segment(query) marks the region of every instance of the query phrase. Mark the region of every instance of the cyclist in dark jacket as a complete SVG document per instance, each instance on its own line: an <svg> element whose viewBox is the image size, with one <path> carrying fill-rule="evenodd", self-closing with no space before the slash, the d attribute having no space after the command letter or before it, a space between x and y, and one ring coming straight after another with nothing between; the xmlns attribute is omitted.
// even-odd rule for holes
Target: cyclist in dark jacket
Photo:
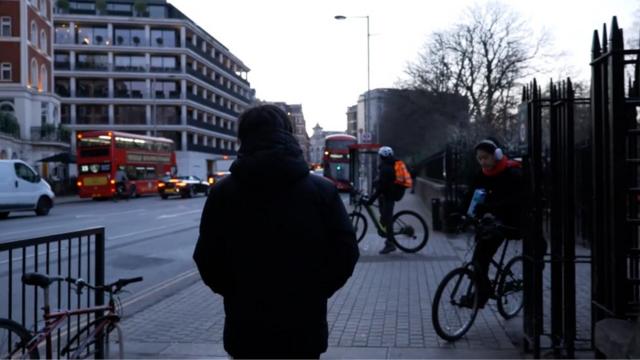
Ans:
<svg viewBox="0 0 640 360"><path fill-rule="evenodd" d="M488 273L491 260L496 252L500 247L506 237L519 238L522 221L522 210L524 202L524 185L522 179L521 163L510 160L492 140L483 140L475 146L476 157L482 169L477 175L471 187L471 193L476 189L484 189L486 193L484 201L475 208L476 216L481 217L484 224L476 234L476 245L473 256L479 283L479 304L482 308L489 298L491 288Z"/></svg>
<svg viewBox="0 0 640 360"><path fill-rule="evenodd" d="M271 104L248 109L240 118L238 138L241 142L238 158L231 167L231 175L222 179L213 186L204 208L194 258L203 280L214 292L223 296L225 312L224 343L225 349L233 358L318 358L327 348L328 335L327 314L327 301L351 276L359 255L355 234L335 186L324 178L310 175L286 113Z"/></svg>
<svg viewBox="0 0 640 360"><path fill-rule="evenodd" d="M383 145L378 152L380 159L378 170L378 177L374 182L375 188L374 192L368 201L368 205L372 205L379 197L379 206L382 225L387 229L390 229L391 222L393 215L395 201L398 189L395 185L395 159L392 148ZM396 247L390 239L388 230L384 248L378 253L383 254L387 254L396 250Z"/></svg>

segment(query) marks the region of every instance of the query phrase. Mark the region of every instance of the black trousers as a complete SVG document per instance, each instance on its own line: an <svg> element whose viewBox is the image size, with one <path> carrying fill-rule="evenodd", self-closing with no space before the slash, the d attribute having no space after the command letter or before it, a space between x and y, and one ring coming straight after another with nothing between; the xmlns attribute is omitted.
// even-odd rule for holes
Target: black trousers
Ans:
<svg viewBox="0 0 640 360"><path fill-rule="evenodd" d="M503 243L505 239L504 234L495 227L491 229L479 229L476 235L476 246L473 255L473 261L475 268L476 278L478 282L479 298L479 303L483 304L488 300L491 289L491 283L488 275L490 263L497 251Z"/></svg>
<svg viewBox="0 0 640 360"><path fill-rule="evenodd" d="M385 246L394 245L390 238L389 234L391 234L392 228L391 229L394 209L395 201L392 200L383 195L382 194L379 198L380 213L381 219L381 223L387 231L387 236L385 242Z"/></svg>

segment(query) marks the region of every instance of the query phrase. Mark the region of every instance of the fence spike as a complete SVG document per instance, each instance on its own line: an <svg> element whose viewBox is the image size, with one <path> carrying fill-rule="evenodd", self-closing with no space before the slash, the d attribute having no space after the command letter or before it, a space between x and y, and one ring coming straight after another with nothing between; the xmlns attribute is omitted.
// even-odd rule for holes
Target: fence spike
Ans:
<svg viewBox="0 0 640 360"><path fill-rule="evenodd" d="M567 85L567 97L573 98L574 91L573 90L573 85L570 77L567 77L567 81L566 79Z"/></svg>
<svg viewBox="0 0 640 360"><path fill-rule="evenodd" d="M592 59L595 59L600 56L602 50L601 47L599 37L598 30L594 30L593 34L592 49Z"/></svg>
<svg viewBox="0 0 640 360"><path fill-rule="evenodd" d="M610 49L613 50L619 50L623 48L623 42L622 29L620 28L619 27L618 23L617 18L615 15L612 20L610 39Z"/></svg>
<svg viewBox="0 0 640 360"><path fill-rule="evenodd" d="M607 28L606 23L603 23L602 45L602 52L604 53L608 52L608 42L609 40L607 34Z"/></svg>

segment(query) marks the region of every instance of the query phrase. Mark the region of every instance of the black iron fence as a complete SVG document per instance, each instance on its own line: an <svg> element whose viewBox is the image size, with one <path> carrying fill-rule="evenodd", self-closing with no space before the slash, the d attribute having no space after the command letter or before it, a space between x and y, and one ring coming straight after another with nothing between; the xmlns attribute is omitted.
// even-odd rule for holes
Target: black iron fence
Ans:
<svg viewBox="0 0 640 360"><path fill-rule="evenodd" d="M0 299L0 318L11 319L20 323L27 328L36 331L43 327L42 308L44 302L43 291L36 287L24 285L21 280L23 273L36 272L67 277L81 278L92 284L103 285L105 273L105 232L103 227L4 243L0 243L0 288L2 292ZM92 292L86 291L82 294L76 293L69 283L58 283L50 287L50 304L53 309L72 309L104 304L104 291ZM54 339L54 354L61 358L60 352L73 336L70 330L77 330L94 318L94 314L71 317L62 329L57 330Z"/></svg>
<svg viewBox="0 0 640 360"><path fill-rule="evenodd" d="M640 103L640 49L625 49L623 34L614 16L611 27L611 36L607 37L606 26L603 31L601 44L598 32L594 32L591 63L592 75L593 155L593 200L593 258L593 316L595 322L608 317L627 319L637 318L640 313L640 245L638 228L640 224L640 185L639 172L640 160L638 110Z"/></svg>

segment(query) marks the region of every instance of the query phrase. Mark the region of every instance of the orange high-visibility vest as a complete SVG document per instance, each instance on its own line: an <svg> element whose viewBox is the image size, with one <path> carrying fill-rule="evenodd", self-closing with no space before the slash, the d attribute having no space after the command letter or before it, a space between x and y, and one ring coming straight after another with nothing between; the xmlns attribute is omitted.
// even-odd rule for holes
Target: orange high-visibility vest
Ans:
<svg viewBox="0 0 640 360"><path fill-rule="evenodd" d="M400 160L397 160L394 165L395 173L395 184L399 185L406 188L412 188L413 182L411 175L406 166L404 162Z"/></svg>

